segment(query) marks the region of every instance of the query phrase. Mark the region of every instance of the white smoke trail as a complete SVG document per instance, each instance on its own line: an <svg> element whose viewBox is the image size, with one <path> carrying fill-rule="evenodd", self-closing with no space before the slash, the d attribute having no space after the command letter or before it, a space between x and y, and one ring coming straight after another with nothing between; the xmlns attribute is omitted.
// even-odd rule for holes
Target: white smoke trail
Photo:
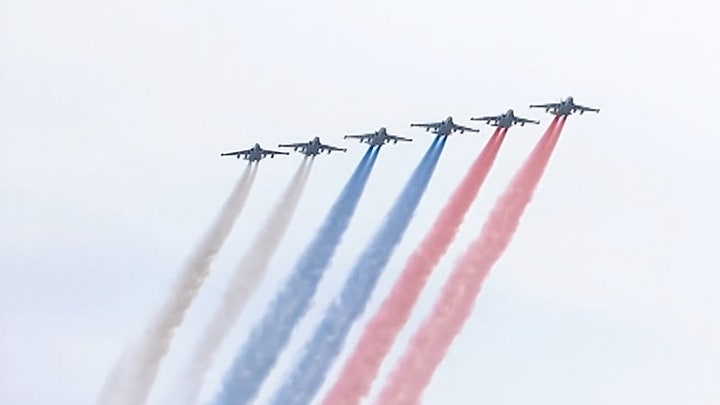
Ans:
<svg viewBox="0 0 720 405"><path fill-rule="evenodd" d="M245 305L265 275L269 264L293 216L310 172L312 161L306 158L291 181L287 189L267 219L244 258L240 261L233 278L228 286L220 308L216 312L201 336L198 344L192 354L188 367L173 393L178 397L171 403L178 404L195 405L205 377L222 342L241 313Z"/></svg>
<svg viewBox="0 0 720 405"><path fill-rule="evenodd" d="M107 379L98 400L98 405L140 405L145 403L157 374L161 362L168 350L175 331L182 322L186 312L210 270L210 266L230 232L246 201L257 173L257 165L251 163L245 170L217 216L182 268L181 273L164 306L151 323L137 346L129 351L123 356Z"/></svg>

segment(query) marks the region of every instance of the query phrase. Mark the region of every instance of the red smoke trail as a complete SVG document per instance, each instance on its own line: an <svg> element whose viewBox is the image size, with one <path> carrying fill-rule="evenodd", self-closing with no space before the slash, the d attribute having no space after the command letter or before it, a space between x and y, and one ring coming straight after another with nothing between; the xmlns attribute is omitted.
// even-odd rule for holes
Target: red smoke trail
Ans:
<svg viewBox="0 0 720 405"><path fill-rule="evenodd" d="M323 405L350 404L358 404L367 393L396 337L408 319L415 304L430 274L450 246L465 215L470 207L493 164L508 129L498 128L487 143L433 225L431 230L408 260L404 269L390 294L366 327L353 353L344 365L338 380L330 390L323 401Z"/></svg>
<svg viewBox="0 0 720 405"><path fill-rule="evenodd" d="M414 405L419 403L423 391L430 381L435 370L444 357L453 340L470 314L484 279L509 244L519 224L523 211L530 201L553 151L566 117L558 119L557 115L533 151L497 202L490 214L479 236L458 261L431 314L421 326L411 340L408 347L391 374L388 382L381 392L376 404Z"/></svg>

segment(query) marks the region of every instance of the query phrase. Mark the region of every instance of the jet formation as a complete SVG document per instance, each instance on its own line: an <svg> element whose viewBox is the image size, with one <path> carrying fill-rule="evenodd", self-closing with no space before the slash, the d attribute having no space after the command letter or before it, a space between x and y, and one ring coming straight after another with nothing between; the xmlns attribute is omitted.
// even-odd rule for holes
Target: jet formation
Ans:
<svg viewBox="0 0 720 405"><path fill-rule="evenodd" d="M577 112L581 115L585 112L599 112L599 109L581 105L575 103L573 97L568 97L560 102L541 104L531 104L529 108L540 108L551 114L559 116L567 116ZM409 126L423 128L427 131L438 136L448 136L457 132L462 133L469 132L479 133L478 129L456 124L451 115L441 121L424 123L413 123ZM344 135L344 139L358 139L360 143L365 143L371 146L380 147L388 143L411 142L412 138L389 134L384 126L376 131L364 134L350 135ZM514 125L540 124L540 121L516 116L513 109L508 109L506 112L498 115L477 117L470 118L471 121L483 121L489 125L501 128L509 128ZM347 149L325 144L324 145L316 135L311 141L298 143L278 144L279 148L290 148L307 156L316 156L324 151L328 154L334 151L346 152ZM252 148L233 152L221 153L221 156L233 156L253 162L258 161L268 156L273 158L277 155L289 155L288 152L263 149L257 142Z"/></svg>

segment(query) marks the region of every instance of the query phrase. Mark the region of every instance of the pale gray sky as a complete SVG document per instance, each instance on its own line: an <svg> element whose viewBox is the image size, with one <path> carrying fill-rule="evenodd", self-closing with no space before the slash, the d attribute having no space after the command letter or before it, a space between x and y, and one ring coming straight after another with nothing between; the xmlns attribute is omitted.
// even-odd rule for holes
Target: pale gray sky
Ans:
<svg viewBox="0 0 720 405"><path fill-rule="evenodd" d="M425 394L427 404L635 404L720 403L720 304L716 291L720 281L718 158L720 141L714 130L720 86L718 7L713 1L513 1L490 3L468 1L319 1L299 2L0 0L0 402L11 404L92 404L114 360L137 338L166 295L183 260L226 197L244 165L217 155L258 141L266 146L318 136L343 146L342 133L374 130L383 124L394 133L415 137L415 143L384 147L360 207L310 315L260 395L266 399L296 357L299 348L431 140L424 132L409 129L409 122L441 119L450 114L459 122L512 107L521 115L550 119L526 105L572 95L580 102L601 108L601 114L571 118L516 239L489 278L473 314ZM288 271L366 148L348 142L348 154L318 158L296 217L266 280L222 352L203 397L210 398L240 342ZM248 204L164 364L152 402L158 404L217 302L232 268L301 159L295 155L263 162ZM513 128L492 172L451 251L433 277L412 320L395 349L400 348L429 309L455 259L475 235L499 193L542 133L542 128ZM416 218L382 279L371 304L373 310L491 132L487 127L480 133L450 138ZM384 372L401 350L394 350Z"/></svg>

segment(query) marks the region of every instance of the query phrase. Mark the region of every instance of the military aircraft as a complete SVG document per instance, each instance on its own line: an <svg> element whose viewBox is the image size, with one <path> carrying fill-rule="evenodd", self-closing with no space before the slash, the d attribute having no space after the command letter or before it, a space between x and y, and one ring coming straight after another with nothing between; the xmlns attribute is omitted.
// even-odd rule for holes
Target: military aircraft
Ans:
<svg viewBox="0 0 720 405"><path fill-rule="evenodd" d="M411 124L411 127L420 127L424 128L428 132L432 131L432 133L441 136L447 136L459 131L462 135L465 131L472 132L479 132L479 130L455 124L452 117L448 116L445 120L439 122L425 123L416 124L416 123Z"/></svg>
<svg viewBox="0 0 720 405"><path fill-rule="evenodd" d="M546 112L549 112L555 115L563 115L567 116L579 111L581 115L587 111L594 112L598 112L601 110L594 108L588 107L577 104L574 103L573 97L568 97L564 100L562 100L558 103L538 104L534 105L530 105L530 108L544 108Z"/></svg>
<svg viewBox="0 0 720 405"><path fill-rule="evenodd" d="M495 116L487 116L474 118L470 118L470 120L477 121L486 121L489 125L504 128L508 128L515 124L519 124L523 127L526 123L529 124L539 124L540 121L523 118L515 116L513 110L509 109L508 111L502 114Z"/></svg>
<svg viewBox="0 0 720 405"><path fill-rule="evenodd" d="M272 159L276 155L289 155L289 152L267 150L260 147L260 146L257 142L252 148L235 152L221 153L221 156L235 156L239 159L241 157L251 162L258 161L269 155Z"/></svg>
<svg viewBox="0 0 720 405"><path fill-rule="evenodd" d="M314 137L311 141L303 143L281 144L277 146L282 147L292 148L296 151L299 151L307 156L315 156L325 151L329 154L333 151L340 151L344 152L348 149L331 146L321 143L319 137Z"/></svg>
<svg viewBox="0 0 720 405"><path fill-rule="evenodd" d="M372 146L381 146L387 143L391 142L396 143L399 141L412 141L412 139L399 136L393 135L388 134L385 127L381 127L378 131L371 133L359 135L345 135L344 138L357 139L362 143L366 143Z"/></svg>

